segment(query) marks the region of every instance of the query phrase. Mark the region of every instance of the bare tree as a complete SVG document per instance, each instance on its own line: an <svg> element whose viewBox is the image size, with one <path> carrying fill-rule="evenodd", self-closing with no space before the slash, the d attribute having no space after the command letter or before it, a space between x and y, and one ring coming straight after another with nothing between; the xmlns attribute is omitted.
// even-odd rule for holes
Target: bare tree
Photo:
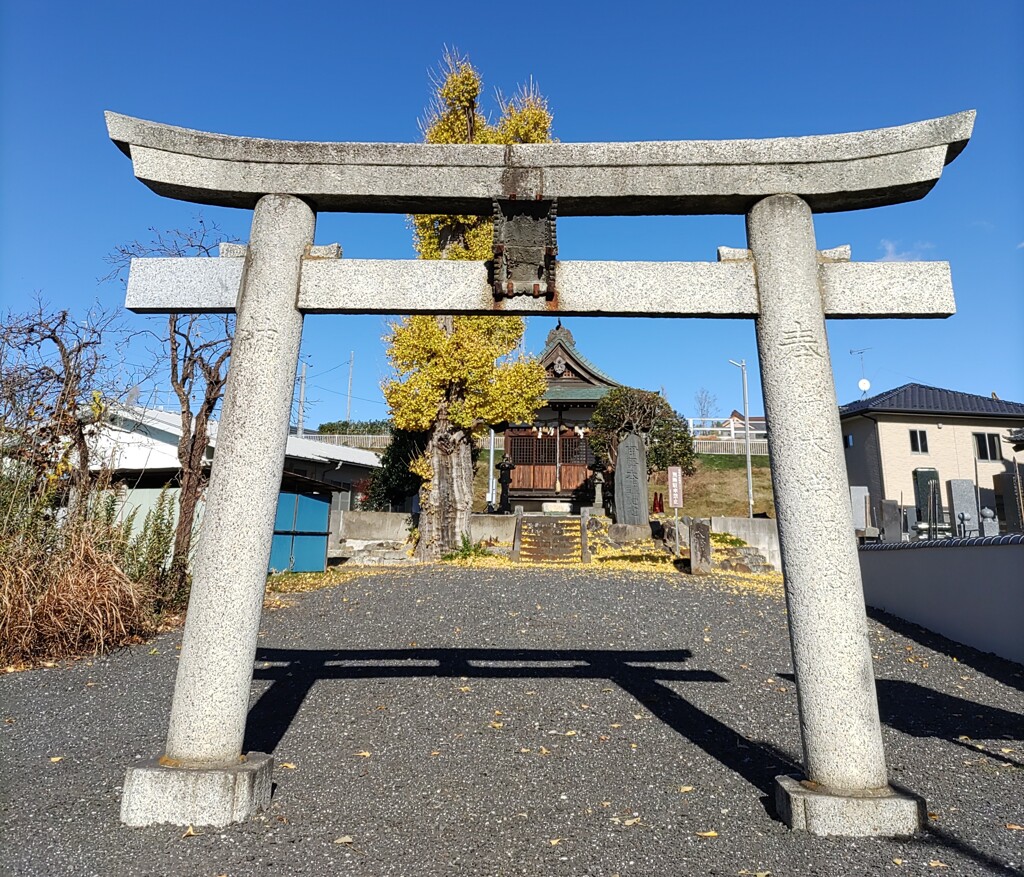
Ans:
<svg viewBox="0 0 1024 877"><path fill-rule="evenodd" d="M697 417L702 419L715 417L718 412L718 402L717 397L706 388L702 387L695 393L694 400Z"/></svg>
<svg viewBox="0 0 1024 877"><path fill-rule="evenodd" d="M7 313L0 328L0 440L5 458L16 462L20 473L32 479L31 492L37 496L56 487L69 486L73 497L85 495L92 482L89 435L103 417L110 402L123 394L124 386L116 378L118 362L109 354L127 339L120 313L94 306L79 320L67 310L53 310L38 297L31 309L21 314Z"/></svg>
<svg viewBox="0 0 1024 877"><path fill-rule="evenodd" d="M172 583L178 594L185 594L196 511L208 479L206 460L210 423L224 392L234 330L234 315L172 314L167 317L165 334L159 334L168 362L170 384L180 406L181 436L178 445L180 472L179 511L172 562ZM105 279L124 278L131 259L150 257L213 257L221 242L238 240L225 235L215 224L207 224L200 215L192 228L161 231L152 228L150 241L136 240L116 247L106 260L113 268Z"/></svg>

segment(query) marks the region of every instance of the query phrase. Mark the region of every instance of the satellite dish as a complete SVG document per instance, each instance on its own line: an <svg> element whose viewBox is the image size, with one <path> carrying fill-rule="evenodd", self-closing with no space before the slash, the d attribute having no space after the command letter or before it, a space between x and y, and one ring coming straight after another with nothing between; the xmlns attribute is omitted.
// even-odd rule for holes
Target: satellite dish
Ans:
<svg viewBox="0 0 1024 877"><path fill-rule="evenodd" d="M871 384L869 380L865 378L861 378L858 383L858 387L861 391L865 393L871 388Z"/></svg>

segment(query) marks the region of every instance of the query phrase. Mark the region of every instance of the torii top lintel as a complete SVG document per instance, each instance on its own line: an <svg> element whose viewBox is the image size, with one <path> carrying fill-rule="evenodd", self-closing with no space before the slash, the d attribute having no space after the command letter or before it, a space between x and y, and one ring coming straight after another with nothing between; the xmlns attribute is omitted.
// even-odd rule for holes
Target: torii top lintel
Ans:
<svg viewBox="0 0 1024 877"><path fill-rule="evenodd" d="M943 168L964 149L973 131L974 110L900 126L842 134L748 140L480 145L452 145L281 141L213 134L141 120L107 111L109 137L132 159L135 175L158 194L196 203L251 209L262 195L273 193L298 195L319 211L490 214L494 197L558 199L558 215L743 214L765 196L789 192L803 197L815 212L834 212L893 204L923 198L939 178Z"/></svg>

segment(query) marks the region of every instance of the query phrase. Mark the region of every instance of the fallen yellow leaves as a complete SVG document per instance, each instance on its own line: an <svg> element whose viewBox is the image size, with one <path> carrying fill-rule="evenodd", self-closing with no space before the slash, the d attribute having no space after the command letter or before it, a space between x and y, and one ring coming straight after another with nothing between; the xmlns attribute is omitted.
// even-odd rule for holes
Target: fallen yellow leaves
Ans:
<svg viewBox="0 0 1024 877"><path fill-rule="evenodd" d="M51 763L58 763L63 760L64 756L52 756L48 758Z"/></svg>
<svg viewBox="0 0 1024 877"><path fill-rule="evenodd" d="M198 836L194 829L192 825L189 825L186 830L181 836L181 839Z"/></svg>
<svg viewBox="0 0 1024 877"><path fill-rule="evenodd" d="M708 838L718 837L717 831L713 830L709 830L702 832L695 832L696 836Z"/></svg>
<svg viewBox="0 0 1024 877"><path fill-rule="evenodd" d="M1006 823L1006 830L1024 831L1024 826L1014 823Z"/></svg>
<svg viewBox="0 0 1024 877"><path fill-rule="evenodd" d="M343 835L343 836L336 838L333 843L338 844L349 845L354 843L353 837L349 835Z"/></svg>
<svg viewBox="0 0 1024 877"><path fill-rule="evenodd" d="M499 730L503 728L504 724L502 722L492 721L488 724L490 728Z"/></svg>
<svg viewBox="0 0 1024 877"><path fill-rule="evenodd" d="M929 867L936 868L946 868L949 866L939 860L930 860L928 863Z"/></svg>
<svg viewBox="0 0 1024 877"><path fill-rule="evenodd" d="M366 758L370 758L372 754L370 751L362 750L353 754L359 757Z"/></svg>
<svg viewBox="0 0 1024 877"><path fill-rule="evenodd" d="M562 838L553 838L548 841L551 846L556 846L561 843Z"/></svg>
<svg viewBox="0 0 1024 877"><path fill-rule="evenodd" d="M296 764L289 762L283 762L280 764L280 768L292 770L296 769Z"/></svg>
<svg viewBox="0 0 1024 877"><path fill-rule="evenodd" d="M695 787L691 785L684 785L679 787L678 791L684 794L693 791Z"/></svg>

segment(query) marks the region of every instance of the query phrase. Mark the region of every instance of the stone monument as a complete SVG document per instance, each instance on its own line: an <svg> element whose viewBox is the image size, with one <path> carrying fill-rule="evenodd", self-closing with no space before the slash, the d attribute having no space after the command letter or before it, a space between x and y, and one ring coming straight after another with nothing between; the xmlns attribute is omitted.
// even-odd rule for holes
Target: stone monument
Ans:
<svg viewBox="0 0 1024 877"><path fill-rule="evenodd" d="M689 527L690 563L690 573L696 575L704 575L712 572L712 547L710 537L710 523L705 520L693 520Z"/></svg>
<svg viewBox="0 0 1024 877"><path fill-rule="evenodd" d="M630 432L619 440L614 476L614 490L615 524L647 526L649 519L648 508L646 451L642 437L638 434Z"/></svg>
<svg viewBox="0 0 1024 877"><path fill-rule="evenodd" d="M762 140L468 145L282 142L194 131L107 113L108 135L131 160L137 178L159 195L195 203L254 210L248 247L220 258L133 259L126 306L142 313L236 312L236 334L201 533L164 754L157 761L128 767L121 816L128 823L224 824L246 818L267 804L271 761L242 749L269 554L303 320L306 314L533 314L748 318L755 322L803 747L804 778L778 777L775 806L789 826L819 834L908 836L920 826L919 801L889 786L857 553L847 479L825 323L828 318L939 317L956 311L948 263L852 263L849 247L817 248L813 215L889 205L923 198L970 141L973 111L901 126L853 133ZM519 254L539 261L527 267L545 282L496 284L486 261L348 260L313 245L316 214L328 211L465 214L545 223L545 246L526 246ZM559 216L745 214L748 249L720 248L717 262L576 262L557 259L554 228ZM510 202L540 202L544 214L519 220Z"/></svg>

